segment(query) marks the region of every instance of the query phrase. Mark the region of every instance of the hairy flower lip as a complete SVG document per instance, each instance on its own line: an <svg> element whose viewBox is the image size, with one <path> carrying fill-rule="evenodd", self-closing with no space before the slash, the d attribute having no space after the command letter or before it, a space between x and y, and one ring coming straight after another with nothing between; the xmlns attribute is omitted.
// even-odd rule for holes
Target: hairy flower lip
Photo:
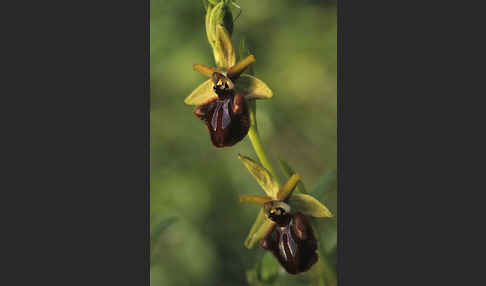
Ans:
<svg viewBox="0 0 486 286"><path fill-rule="evenodd" d="M241 94L235 94L231 91L231 93L220 98L217 96L203 104L199 105L195 108L194 113L197 117L203 120L209 133L210 139L213 145L218 148L231 147L241 141L247 134L250 127L249 108L247 101Z"/></svg>
<svg viewBox="0 0 486 286"><path fill-rule="evenodd" d="M288 273L295 274L308 271L318 260L317 247L317 241L310 223L307 217L298 212L293 214L287 214L275 220L280 222L275 222L269 229L265 236L260 241L260 245L265 251L270 251Z"/></svg>

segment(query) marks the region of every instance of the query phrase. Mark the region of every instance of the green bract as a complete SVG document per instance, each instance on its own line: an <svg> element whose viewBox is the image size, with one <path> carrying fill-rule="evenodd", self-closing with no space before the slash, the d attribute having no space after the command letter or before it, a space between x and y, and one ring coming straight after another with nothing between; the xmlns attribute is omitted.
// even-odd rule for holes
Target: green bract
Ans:
<svg viewBox="0 0 486 286"><path fill-rule="evenodd" d="M267 195L272 198L276 198L279 190L277 183L272 176L267 170L251 159L238 153L238 157L243 163L256 180L260 185Z"/></svg>
<svg viewBox="0 0 486 286"><path fill-rule="evenodd" d="M273 222L266 217L264 213L263 209L261 209L244 243L245 246L249 249L251 249L254 245L254 244L265 236L268 230L273 224Z"/></svg>
<svg viewBox="0 0 486 286"><path fill-rule="evenodd" d="M213 53L217 67L228 68L235 64L235 56L230 39L233 29L233 23L232 14L230 8L230 1L222 1L218 3L214 1L208 3L205 21L207 38L213 50Z"/></svg>

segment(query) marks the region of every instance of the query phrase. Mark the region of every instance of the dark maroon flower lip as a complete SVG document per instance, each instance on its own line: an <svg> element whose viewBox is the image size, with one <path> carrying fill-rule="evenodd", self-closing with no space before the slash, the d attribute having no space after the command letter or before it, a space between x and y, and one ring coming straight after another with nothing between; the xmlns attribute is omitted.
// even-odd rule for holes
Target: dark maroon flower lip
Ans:
<svg viewBox="0 0 486 286"><path fill-rule="evenodd" d="M218 97L196 107L194 114L199 118L204 121L210 136L211 141L214 146L220 148L227 147L231 147L243 139L247 134L250 128L249 109L248 102L241 94L237 93L230 89L226 88L219 90L217 85L215 84L214 88L218 95Z"/></svg>
<svg viewBox="0 0 486 286"><path fill-rule="evenodd" d="M207 102L196 107L194 114L204 121L210 136L211 141L214 146L220 148L231 147L243 139L247 134L250 128L249 111L249 107L247 101L243 95L235 91L233 82L229 77L222 73L215 71L211 77L214 92L217 96Z"/></svg>
<svg viewBox="0 0 486 286"><path fill-rule="evenodd" d="M282 212L277 215L268 217L275 222L268 232L260 242L261 247L265 250L270 251L288 273L293 274L301 273L309 270L318 260L317 247L317 241L312 228L307 217L299 212L292 214Z"/></svg>

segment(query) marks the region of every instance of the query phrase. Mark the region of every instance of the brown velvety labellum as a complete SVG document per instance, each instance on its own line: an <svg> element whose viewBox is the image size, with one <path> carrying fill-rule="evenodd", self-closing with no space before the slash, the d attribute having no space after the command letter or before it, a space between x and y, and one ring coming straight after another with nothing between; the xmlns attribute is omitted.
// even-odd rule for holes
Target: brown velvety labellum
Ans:
<svg viewBox="0 0 486 286"><path fill-rule="evenodd" d="M199 106L194 110L194 114L205 122L212 142L215 147L230 147L242 140L247 134L250 126L248 104L246 99L240 94L232 94L219 98L212 99L206 103Z"/></svg>
<svg viewBox="0 0 486 286"><path fill-rule="evenodd" d="M286 215L287 219L282 219L277 223L272 226L267 234L261 241L261 247L266 250L271 251L275 257L286 270L289 274L297 274L308 270L318 261L317 248L317 242L310 224L306 216L300 213L292 215Z"/></svg>

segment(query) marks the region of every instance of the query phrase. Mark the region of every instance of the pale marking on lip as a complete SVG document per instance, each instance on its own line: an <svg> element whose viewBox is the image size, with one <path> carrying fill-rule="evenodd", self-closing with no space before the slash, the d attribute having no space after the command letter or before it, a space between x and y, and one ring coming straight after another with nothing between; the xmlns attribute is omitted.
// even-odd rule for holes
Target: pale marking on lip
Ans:
<svg viewBox="0 0 486 286"><path fill-rule="evenodd" d="M211 126L214 132L215 131L217 130L217 124L219 111L221 107L222 103L222 102L218 100L217 103L217 105L211 119Z"/></svg>
<svg viewBox="0 0 486 286"><path fill-rule="evenodd" d="M228 106L230 102L229 98L224 101L223 109L222 126L223 130L224 129L230 124L231 120L228 109Z"/></svg>
<svg viewBox="0 0 486 286"><path fill-rule="evenodd" d="M289 259L285 246L287 246L290 252L290 256L295 257L296 253L297 246L291 235L291 228L293 224L293 223L292 219L288 227L282 227L281 230L280 240L279 245L280 253L282 253L285 260L288 261ZM286 245L284 241L284 237L287 237L286 241Z"/></svg>

